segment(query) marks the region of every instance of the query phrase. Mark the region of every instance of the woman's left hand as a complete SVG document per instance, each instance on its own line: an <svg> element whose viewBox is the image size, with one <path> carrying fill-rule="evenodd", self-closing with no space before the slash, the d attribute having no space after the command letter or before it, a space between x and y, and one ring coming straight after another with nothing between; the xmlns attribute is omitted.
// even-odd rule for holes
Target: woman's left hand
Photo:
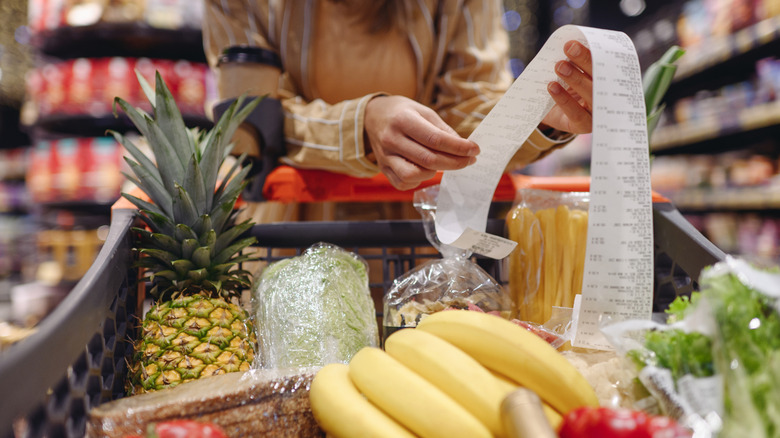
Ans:
<svg viewBox="0 0 780 438"><path fill-rule="evenodd" d="M558 61L555 66L556 74L565 82L566 88L557 82L550 82L547 88L549 93L555 102L554 106L543 120L540 128L548 127L567 132L577 134L590 133L592 129L592 105L593 101L592 62L591 51L578 41L568 41L564 46L564 51L569 59Z"/></svg>

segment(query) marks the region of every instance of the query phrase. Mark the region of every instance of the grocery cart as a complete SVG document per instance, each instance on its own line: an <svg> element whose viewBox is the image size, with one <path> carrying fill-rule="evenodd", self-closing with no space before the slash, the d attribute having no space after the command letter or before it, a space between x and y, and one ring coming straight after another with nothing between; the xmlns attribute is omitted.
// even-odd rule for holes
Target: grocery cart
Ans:
<svg viewBox="0 0 780 438"><path fill-rule="evenodd" d="M134 325L139 319L140 300L138 274L133 266L132 235L130 229L136 218L132 209L114 208L109 235L94 264L63 302L39 324L35 333L0 355L0 386L2 393L0 412L0 438L12 437L14 424L26 427L26 437L83 437L90 408L123 396L128 361L131 356ZM392 285L393 280L420 262L438 256L430 247L420 220L397 221L276 223L255 225L250 231L262 247L259 255L266 263L298 253L316 242L325 241L359 253L366 259L381 262L382 278L369 286L385 291ZM653 207L655 260L654 311L662 311L676 296L688 294L697 289L696 277L703 268L725 258L725 254L698 232L669 201L655 196ZM579 178L560 180L521 178L509 180L508 202L516 189L522 187L576 191L588 191L588 180ZM503 263L479 258L478 263L497 279L505 278ZM500 219L490 219L487 232L504 234L504 222ZM309 191L310 200L332 196L328 193ZM352 192L341 195L350 200L361 200L361 194ZM298 191L306 189L306 177L293 175L293 181L304 182ZM507 178L503 178L497 193L507 189ZM351 187L337 184L331 187Z"/></svg>

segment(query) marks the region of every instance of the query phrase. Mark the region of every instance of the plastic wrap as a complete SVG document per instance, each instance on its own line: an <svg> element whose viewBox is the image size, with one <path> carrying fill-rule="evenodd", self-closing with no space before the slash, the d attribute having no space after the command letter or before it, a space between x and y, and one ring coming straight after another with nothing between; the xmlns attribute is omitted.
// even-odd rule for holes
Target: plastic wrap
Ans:
<svg viewBox="0 0 780 438"><path fill-rule="evenodd" d="M507 215L506 224L508 238L519 244L509 257L509 289L519 318L532 323L543 324L549 321L555 307L571 308L576 294L581 293L587 233L589 194L585 192L567 192L533 189L520 189L518 193L518 200Z"/></svg>
<svg viewBox="0 0 780 438"><path fill-rule="evenodd" d="M89 412L86 436L90 438L121 438L131 435L145 435L147 424L171 420L188 419L214 423L222 427L229 437L253 436L274 437L323 437L324 433L317 424L311 412L309 401L309 390L316 368L280 370L252 370L242 373L231 373L209 377L186 383L173 388L120 399L100 405Z"/></svg>
<svg viewBox="0 0 780 438"><path fill-rule="evenodd" d="M278 368L320 366L334 362L347 363L356 352L366 346L377 346L379 341L375 306L370 294L366 261L361 257L332 244L318 243L308 248L299 256L283 259L268 266L260 276L253 294L260 354L256 365L265 368Z"/></svg>
<svg viewBox="0 0 780 438"><path fill-rule="evenodd" d="M383 321L385 338L394 331L406 327L414 327L426 316L435 312L453 308L478 310L496 313L506 318L510 316L512 304L509 295L493 277L470 259L471 252L441 243L435 234L435 209L439 186L432 186L415 192L414 205L422 217L427 239L435 249L441 253L442 258L431 260L412 269L396 279L383 299L384 317Z"/></svg>
<svg viewBox="0 0 780 438"><path fill-rule="evenodd" d="M619 352L632 359L640 368L639 377L646 388L657 399L662 412L694 430L696 437L725 436L780 437L780 273L757 270L742 260L731 257L704 270L700 278L701 291L692 295L690 299L681 298L672 303L668 311L669 319L667 325L648 321L626 321L606 326L602 330Z"/></svg>

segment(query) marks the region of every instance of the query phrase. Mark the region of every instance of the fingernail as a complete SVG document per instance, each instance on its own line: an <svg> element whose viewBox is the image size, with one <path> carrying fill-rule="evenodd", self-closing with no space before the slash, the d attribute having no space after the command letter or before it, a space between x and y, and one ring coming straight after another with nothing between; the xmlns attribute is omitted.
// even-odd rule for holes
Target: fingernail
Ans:
<svg viewBox="0 0 780 438"><path fill-rule="evenodd" d="M569 47L567 52L570 56L575 57L580 55L581 53L581 49L579 44L577 43L572 43Z"/></svg>
<svg viewBox="0 0 780 438"><path fill-rule="evenodd" d="M473 164L477 161L477 157L473 157L469 160L468 165L472 165Z"/></svg>
<svg viewBox="0 0 780 438"><path fill-rule="evenodd" d="M469 150L468 155L469 156L477 156L480 152L480 150L478 146Z"/></svg>
<svg viewBox="0 0 780 438"><path fill-rule="evenodd" d="M552 82L548 84L548 91L551 93L556 94L560 94L563 90L561 86L556 82Z"/></svg>
<svg viewBox="0 0 780 438"><path fill-rule="evenodd" d="M570 76L572 72L572 70L569 64L565 61L562 61L557 64L557 70L561 75L566 76Z"/></svg>

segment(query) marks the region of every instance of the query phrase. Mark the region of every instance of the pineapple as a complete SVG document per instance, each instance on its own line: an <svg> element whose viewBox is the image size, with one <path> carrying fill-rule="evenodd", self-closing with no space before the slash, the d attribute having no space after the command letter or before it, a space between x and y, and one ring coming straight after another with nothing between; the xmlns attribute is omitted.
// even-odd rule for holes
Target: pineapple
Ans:
<svg viewBox="0 0 780 438"><path fill-rule="evenodd" d="M218 171L231 150L229 142L237 127L259 102L255 99L242 108L243 98L236 101L211 130L205 132L187 128L169 90L158 72L154 91L141 75L137 77L154 110L154 118L119 98L114 101L128 116L148 142L155 160L150 159L129 139L118 133L111 132L133 158L125 157L134 175L124 175L147 195L150 201L125 193L121 194L139 209L139 216L148 228L132 228L137 236L135 248L139 255L138 266L146 272L153 304L143 320L130 369L128 393L137 394L175 386L181 383L207 376L250 369L255 353L256 339L248 312L238 303L240 291L250 285L251 277L239 264L252 258L240 253L256 240L242 236L253 224L248 221L235 225L234 205L245 185L249 167L240 167L243 157L238 159L219 184Z"/></svg>

